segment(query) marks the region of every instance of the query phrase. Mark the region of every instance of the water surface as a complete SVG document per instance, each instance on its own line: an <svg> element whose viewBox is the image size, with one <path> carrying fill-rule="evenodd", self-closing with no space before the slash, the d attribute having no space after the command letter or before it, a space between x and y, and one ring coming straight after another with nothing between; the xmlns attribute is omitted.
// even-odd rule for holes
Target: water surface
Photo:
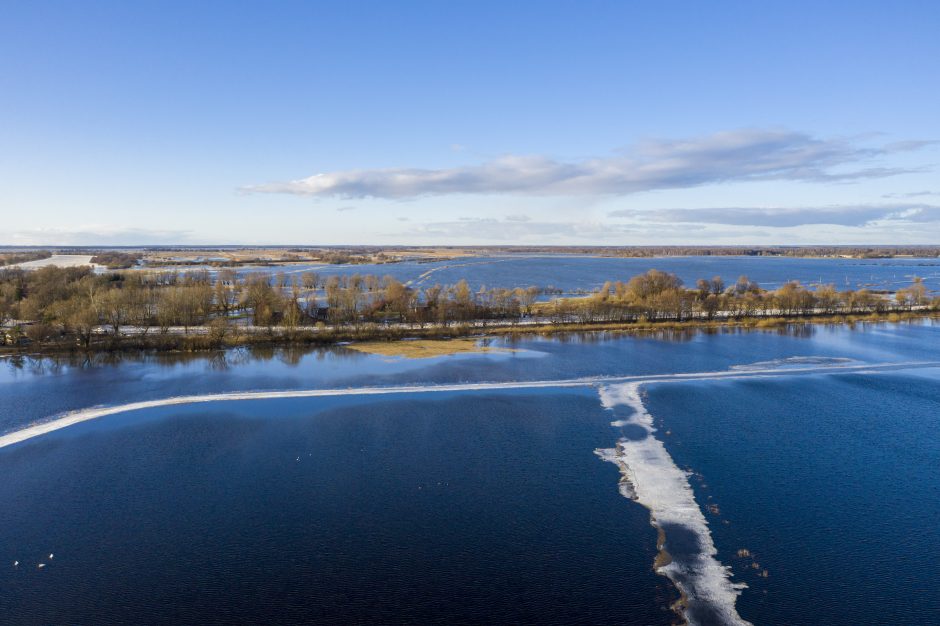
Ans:
<svg viewBox="0 0 940 626"><path fill-rule="evenodd" d="M698 501L707 508L719 555L749 587L737 603L741 615L757 624L934 624L940 616L940 601L933 589L940 578L940 535L936 531L940 503L940 369L909 375L898 373L870 375L861 374L765 380L695 382L649 387L647 403L676 462L696 472L693 483ZM750 557L737 557L741 548L750 551Z"/></svg>
<svg viewBox="0 0 940 626"><path fill-rule="evenodd" d="M868 289L892 291L910 284L915 276L923 278L930 289L940 289L940 258L847 259L733 256L699 256L636 258L622 258L570 255L512 255L473 257L427 262L406 261L401 263L353 265L297 265L278 267L243 267L237 271L243 275L257 272L292 275L313 271L322 276L374 275L391 276L414 287L427 287L437 284L454 284L464 278L475 292L482 287L512 288L533 285L543 288L552 287L567 295L601 288L605 281L627 281L633 276L655 269L674 273L691 287L698 279L720 276L730 285L741 275L746 275L766 289L773 289L788 281L797 280L807 284L833 284L840 289Z"/></svg>
<svg viewBox="0 0 940 626"><path fill-rule="evenodd" d="M593 453L632 433L610 424L625 416L602 407L597 389L583 388L262 400L154 408L101 418L0 449L0 607L18 623L75 623L264 620L669 623L676 590L652 569L657 540L646 509L618 494L619 470ZM940 385L935 369L904 372L647 384L646 405L674 462L692 472L691 484L723 564L747 587L738 600L739 613L755 624L930 623L938 613L930 592L940 554L935 531L940 480L936 470ZM868 364L940 360L940 326L928 321L908 324L798 325L771 331L720 330L628 336L593 334L495 341L519 352L458 355L415 361L361 354L341 347L329 350L234 350L205 355L146 355L0 360L0 432L14 431L65 411L175 396L236 391L554 380L576 378L785 368L829 363ZM681 547L667 533L667 549Z"/></svg>
<svg viewBox="0 0 940 626"><path fill-rule="evenodd" d="M0 501L0 551L5 561L21 560L20 568L0 567L0 605L18 623L335 622L670 623L673 592L651 569L656 539L645 511L616 494L616 469L598 462L591 451L609 440L608 418L591 392L480 394L473 397L402 398L367 402L343 399L243 402L139 412L88 423L32 441L0 455Z"/></svg>

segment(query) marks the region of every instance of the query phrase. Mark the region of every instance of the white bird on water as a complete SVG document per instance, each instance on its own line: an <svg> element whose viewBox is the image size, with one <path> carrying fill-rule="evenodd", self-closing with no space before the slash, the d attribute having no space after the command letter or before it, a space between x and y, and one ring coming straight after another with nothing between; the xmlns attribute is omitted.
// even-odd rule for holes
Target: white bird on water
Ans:
<svg viewBox="0 0 940 626"><path fill-rule="evenodd" d="M38 568L44 568L46 564L44 563L40 563L39 565L38 563Z"/></svg>
<svg viewBox="0 0 940 626"><path fill-rule="evenodd" d="M54 554L52 553L50 553L48 557L49 560L52 560L54 558Z"/></svg>
<svg viewBox="0 0 940 626"><path fill-rule="evenodd" d="M14 567L18 567L19 563L18 559L17 561L16 559L13 564Z"/></svg>

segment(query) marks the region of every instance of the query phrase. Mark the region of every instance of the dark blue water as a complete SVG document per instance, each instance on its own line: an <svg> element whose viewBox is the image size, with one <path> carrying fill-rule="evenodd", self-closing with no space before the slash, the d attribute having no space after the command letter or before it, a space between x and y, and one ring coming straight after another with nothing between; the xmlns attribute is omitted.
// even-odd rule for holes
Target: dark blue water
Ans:
<svg viewBox="0 0 940 626"><path fill-rule="evenodd" d="M649 386L647 404L664 436L667 447L677 464L699 473L693 483L699 503L718 505L717 513L708 514L721 561L732 565L737 578L750 586L738 601L739 614L757 624L940 624L940 599L934 591L940 576L940 463L940 369L918 375L885 374L801 377L773 380L717 381ZM752 557L738 558L739 549L750 550Z"/></svg>
<svg viewBox="0 0 940 626"><path fill-rule="evenodd" d="M618 470L593 455L620 436L593 389L225 402L137 411L88 422L0 450L0 623L65 623L222 621L668 623L674 590L651 570L656 540L646 510L617 494ZM932 584L940 578L937 535L940 386L931 370L906 373L650 385L648 405L676 462L698 474L692 482L699 503L707 513L721 560L751 586L739 599L740 614L758 624L938 623ZM155 398L226 391L529 380L713 371L795 357L836 358L868 363L940 360L940 324L927 323L792 327L780 330L671 333L644 336L576 335L495 342L519 351L409 361L336 350L238 350L202 355L0 360L0 433L69 410ZM740 548L751 550L753 558L737 558Z"/></svg>
<svg viewBox="0 0 940 626"><path fill-rule="evenodd" d="M615 467L599 462L591 451L610 442L609 418L592 393L502 393L365 402L331 399L227 403L145 412L81 425L0 453L0 560L0 600L4 622L22 624L77 623L293 623L311 621L334 623L670 623L673 592L651 569L656 540L645 510L617 495Z"/></svg>
<svg viewBox="0 0 940 626"><path fill-rule="evenodd" d="M914 276L923 278L930 289L940 289L940 258L850 259L769 257L722 257L714 256L692 257L618 258L569 255L514 255L499 257L472 257L428 263L408 262L377 265L350 265L263 267L247 267L239 270L241 274L260 272L294 274L313 270L322 276L359 274L388 275L417 287L427 287L436 284L454 284L464 278L475 291L482 287L512 288L533 285L544 288L554 287L568 294L597 289L607 281L623 281L652 269L675 273L688 285L694 285L698 279L720 276L731 285L740 275L746 275L766 289L773 289L788 281L798 280L806 284L833 284L840 289L868 289L892 291L910 284Z"/></svg>

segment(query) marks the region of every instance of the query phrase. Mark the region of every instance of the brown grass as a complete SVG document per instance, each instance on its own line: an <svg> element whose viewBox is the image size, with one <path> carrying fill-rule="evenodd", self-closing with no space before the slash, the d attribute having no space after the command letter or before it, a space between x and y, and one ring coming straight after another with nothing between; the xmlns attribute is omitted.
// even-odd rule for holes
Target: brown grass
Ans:
<svg viewBox="0 0 940 626"><path fill-rule="evenodd" d="M657 527L657 546L658 552L654 561L654 571L658 571L659 569L668 565L672 562L672 558L668 551L665 548L665 542L666 540L665 533L661 528Z"/></svg>
<svg viewBox="0 0 940 626"><path fill-rule="evenodd" d="M352 343L346 347L365 353L414 359L427 358L463 353L512 352L516 350L507 348L496 348L480 344L478 340L470 338L456 338L447 340L427 340L423 339L400 341L373 341Z"/></svg>

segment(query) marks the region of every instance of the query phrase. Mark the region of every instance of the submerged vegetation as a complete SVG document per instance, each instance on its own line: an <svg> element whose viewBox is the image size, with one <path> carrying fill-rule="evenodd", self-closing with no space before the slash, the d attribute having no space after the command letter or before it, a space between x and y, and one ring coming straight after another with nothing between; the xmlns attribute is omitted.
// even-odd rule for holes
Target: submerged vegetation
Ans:
<svg viewBox="0 0 940 626"><path fill-rule="evenodd" d="M0 269L0 343L9 346L92 348L145 347L162 349L197 348L257 342L289 342L326 343L355 340L388 340L408 337L437 338L491 332L550 332L554 329L589 329L648 328L694 324L704 325L736 323L770 325L796 318L899 314L940 310L940 298L932 297L919 279L892 295L862 290L840 291L830 284L809 288L792 281L775 290L766 290L744 276L728 286L720 278L702 279L689 288L674 274L653 270L625 281L611 281L584 297L537 300L546 293L535 286L472 290L464 279L454 285L414 288L389 276L358 275L322 277L315 272L239 275L232 269L209 272L144 271L95 273L90 267L46 267L33 271L10 268Z"/></svg>

